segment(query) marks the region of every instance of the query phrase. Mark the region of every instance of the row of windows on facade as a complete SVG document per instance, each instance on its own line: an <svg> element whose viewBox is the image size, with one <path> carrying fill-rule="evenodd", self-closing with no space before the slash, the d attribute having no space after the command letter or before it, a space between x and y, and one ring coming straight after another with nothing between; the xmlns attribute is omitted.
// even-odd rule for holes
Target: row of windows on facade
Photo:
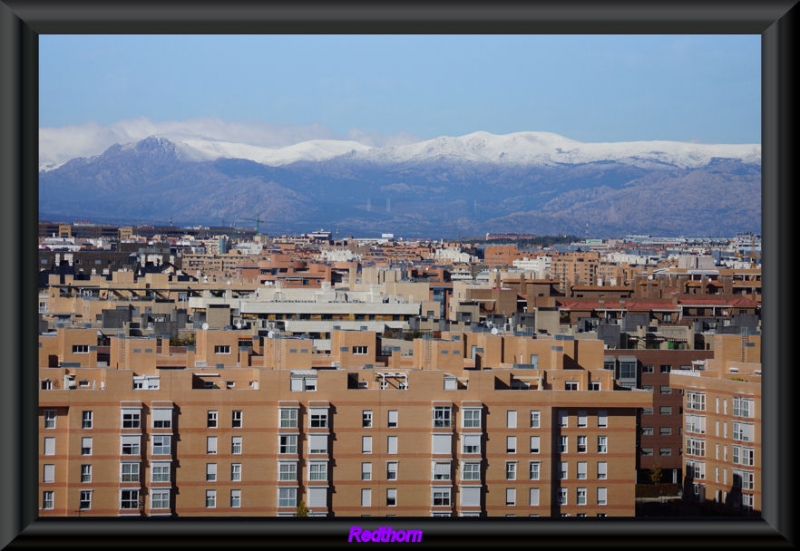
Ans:
<svg viewBox="0 0 800 551"><path fill-rule="evenodd" d="M150 466L150 483L172 483L172 467L169 461L153 461ZM120 467L120 483L143 482L140 462L121 462ZM307 481L327 481L329 477L329 461L312 461L308 463L307 474ZM452 481L452 462L433 461L431 465L431 481ZM482 481L481 462L460 462L460 480L465 481ZM298 481L297 462L278 461L278 481ZM385 476L386 481L399 480L400 461L387 461ZM529 461L528 466L528 479L534 481L541 480L541 461ZM518 480L518 461L505 461L505 480ZM81 464L80 483L89 484L93 481L93 464ZM580 460L576 465L576 480L585 480L589 479L589 462ZM218 482L218 463L206 463L205 482ZM597 461L594 475L597 480L604 480L608 478L608 463L604 461ZM241 463L230 463L230 482L242 481L243 472ZM43 483L55 483L55 464L44 464L43 469ZM364 461L361 465L361 481L373 481L373 463ZM559 462L559 480L569 480L569 462Z"/></svg>
<svg viewBox="0 0 800 551"><path fill-rule="evenodd" d="M452 411L451 406L434 406L432 413L432 428L448 428L453 426ZM142 414L140 408L121 408L121 429L139 429L142 425ZM462 428L482 428L482 407L463 407L462 412ZM172 408L162 408L154 407L151 414L153 428L167 429L172 427ZM328 428L329 414L327 407L309 407L309 428ZM279 427L284 428L298 428L299 408L293 407L279 407ZM57 410L47 408L43 413L45 429L56 429ZM219 410L208 410L206 416L206 428L219 428ZM230 427L235 428L243 428L243 410L232 410ZM541 428L541 412L537 410L529 410L529 428ZM82 413L82 429L93 429L93 411L85 409ZM387 428L398 428L399 414L398 410L389 410L387 416ZM362 428L373 428L373 410L362 410ZM517 428L517 410L506 410L506 428ZM584 410L578 410L576 418L578 428L588 427L588 413ZM599 410L596 417L598 429L608 427L608 414L603 410ZM569 428L569 413L564 410L558 410L558 427Z"/></svg>
<svg viewBox="0 0 800 551"><path fill-rule="evenodd" d="M731 469L732 479L732 487L741 490L754 490L756 480L754 471L733 468ZM694 481L701 480L706 480L706 463L702 461L692 460L686 462L686 473L688 477ZM714 479L714 483L727 485L729 481L728 476L729 469L723 467L715 466Z"/></svg>
<svg viewBox="0 0 800 551"><path fill-rule="evenodd" d="M140 511L144 505L142 492L138 489L121 489L119 493L119 510L124 511ZM464 507L481 507L482 488L478 486L464 486L459 488L459 506ZM171 489L150 489L150 509L170 511L171 507ZM449 487L432 487L430 505L434 507L452 507L453 489ZM282 487L277 489L277 507L282 508L297 508L298 489L293 487ZM307 506L327 508L328 487L307 488ZM79 490L79 510L88 511L92 509L93 490ZM589 506L589 488L575 488L575 506ZM205 508L217 508L218 490L206 489L204 502ZM42 493L42 509L53 510L55 502L55 491L47 490ZM238 508L242 506L242 489L230 489L229 508ZM595 489L595 501L591 505L604 506L608 505L607 488L601 487ZM385 493L385 505L391 507L398 505L398 488L386 488ZM569 489L558 487L556 491L557 505L562 506L572 505L569 500ZM518 506L516 488L505 488L505 506ZM528 488L528 506L540 506L540 488ZM361 507L372 507L372 488L363 488L361 492Z"/></svg>

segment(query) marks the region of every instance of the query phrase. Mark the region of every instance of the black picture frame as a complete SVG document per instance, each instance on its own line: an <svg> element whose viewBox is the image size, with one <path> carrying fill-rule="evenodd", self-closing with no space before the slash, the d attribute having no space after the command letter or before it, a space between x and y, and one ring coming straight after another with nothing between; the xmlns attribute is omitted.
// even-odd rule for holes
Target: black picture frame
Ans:
<svg viewBox="0 0 800 551"><path fill-rule="evenodd" d="M57 0L0 0L0 224L9 259L2 271L2 377L0 387L0 420L4 444L0 453L3 512L0 516L0 548L18 549L34 547L141 548L151 545L200 548L334 546L344 544L354 519L225 519L125 520L37 519L37 308L38 134L38 34L97 34L388 33L411 34L445 33L646 34L760 34L762 38L762 150L763 422L763 507L761 519L700 518L696 519L498 519L391 519L393 528L424 530L423 546L472 547L502 546L544 548L583 547L677 547L682 545L735 548L795 547L795 468L791 460L795 378L790 345L790 313L795 293L790 270L790 241L796 237L791 188L799 184L795 176L796 113L795 56L798 10L795 0L714 2L708 0L602 1L494 2L483 5L405 2L261 2L237 0L222 2ZM385 520L372 519L375 526L388 524Z"/></svg>

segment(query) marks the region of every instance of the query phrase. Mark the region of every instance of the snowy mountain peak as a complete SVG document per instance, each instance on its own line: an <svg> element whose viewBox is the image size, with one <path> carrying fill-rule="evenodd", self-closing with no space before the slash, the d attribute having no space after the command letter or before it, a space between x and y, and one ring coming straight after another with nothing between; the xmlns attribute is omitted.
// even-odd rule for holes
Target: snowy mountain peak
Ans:
<svg viewBox="0 0 800 551"><path fill-rule="evenodd" d="M143 140L113 147L138 153L171 154L184 161L207 161L222 158L244 159L270 166L283 166L298 162L318 162L346 156L348 160L378 164L391 164L445 162L464 162L534 166L574 165L609 161L644 168L693 168L705 166L715 159L728 159L757 164L761 163L761 146L757 144L731 145L660 141L649 141L602 143L583 143L549 132L521 132L499 135L483 131L475 132L457 137L443 136L400 146L374 147L355 141L314 139L279 148L220 140L202 136L168 135L151 136ZM43 150L40 165L40 171L52 170L64 163L53 162L54 156Z"/></svg>

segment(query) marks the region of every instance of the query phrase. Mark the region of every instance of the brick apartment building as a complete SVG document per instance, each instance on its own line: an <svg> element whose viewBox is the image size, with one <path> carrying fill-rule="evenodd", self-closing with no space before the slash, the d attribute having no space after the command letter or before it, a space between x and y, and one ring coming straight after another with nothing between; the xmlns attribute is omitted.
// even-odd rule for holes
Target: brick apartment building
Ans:
<svg viewBox="0 0 800 551"><path fill-rule="evenodd" d="M414 340L414 354L381 356L376 334L363 331L334 331L330 355L314 353L311 339L248 339L242 331L199 330L196 347L176 348L159 338L111 337L108 348L98 347L95 329L63 329L40 336L40 363L39 378L41 516L294 516L301 501L319 516L635 516L637 410L652 406L652 393L615 386L612 372L603 368L603 342L594 340L508 338L489 334L447 334L442 339Z"/></svg>

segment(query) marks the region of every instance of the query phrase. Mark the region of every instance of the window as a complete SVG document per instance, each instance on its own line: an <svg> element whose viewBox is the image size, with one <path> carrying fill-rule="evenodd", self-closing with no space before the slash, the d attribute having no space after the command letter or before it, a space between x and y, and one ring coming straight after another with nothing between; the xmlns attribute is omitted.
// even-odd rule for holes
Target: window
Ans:
<svg viewBox="0 0 800 551"><path fill-rule="evenodd" d="M372 452L372 437L370 436L362 436L362 454L371 454Z"/></svg>
<svg viewBox="0 0 800 551"><path fill-rule="evenodd" d="M231 481L242 481L242 463L231 463L231 472L230 477Z"/></svg>
<svg viewBox="0 0 800 551"><path fill-rule="evenodd" d="M481 410L476 408L464 408L463 411L463 428L481 428Z"/></svg>
<svg viewBox="0 0 800 551"><path fill-rule="evenodd" d="M540 450L540 437L538 436L531 436L530 439L530 453L533 454L538 454Z"/></svg>
<svg viewBox="0 0 800 551"><path fill-rule="evenodd" d="M516 436L507 436L506 441L507 441L506 445L507 453L510 454L516 454L517 440Z"/></svg>
<svg viewBox="0 0 800 551"><path fill-rule="evenodd" d="M217 477L217 467L216 463L208 463L206 466L206 482L212 482L216 481Z"/></svg>
<svg viewBox="0 0 800 551"><path fill-rule="evenodd" d="M641 434L644 436L652 436L654 435L654 431L652 427L642 427L641 430Z"/></svg>
<svg viewBox="0 0 800 551"><path fill-rule="evenodd" d="M462 452L466 454L477 454L481 452L481 436L477 435L463 434L462 439L463 448Z"/></svg>
<svg viewBox="0 0 800 551"><path fill-rule="evenodd" d="M368 352L368 347L366 346L353 346L352 349L352 354L357 355L366 355Z"/></svg>
<svg viewBox="0 0 800 551"><path fill-rule="evenodd" d="M589 390L592 391L600 391L601 389L601 382L599 381L590 381L589 384Z"/></svg>
<svg viewBox="0 0 800 551"><path fill-rule="evenodd" d="M81 455L92 455L93 442L91 437L83 437L81 440Z"/></svg>
<svg viewBox="0 0 800 551"><path fill-rule="evenodd" d="M397 452L398 440L398 436L387 436L387 454L396 454Z"/></svg>
<svg viewBox="0 0 800 551"><path fill-rule="evenodd" d="M671 372L671 365L667 365L663 364L661 365L660 366L660 373L667 373Z"/></svg>
<svg viewBox="0 0 800 551"><path fill-rule="evenodd" d="M481 503L481 486L462 486L459 491L460 495L460 503L461 507L480 507Z"/></svg>
<svg viewBox="0 0 800 551"><path fill-rule="evenodd" d="M170 494L169 490L153 490L151 493L151 509L169 509L170 505Z"/></svg>
<svg viewBox="0 0 800 551"><path fill-rule="evenodd" d="M205 508L216 508L216 490L206 490L205 495Z"/></svg>
<svg viewBox="0 0 800 551"><path fill-rule="evenodd" d="M576 504L579 505L586 505L587 491L587 490L588 489L579 487L578 489L577 487L576 500Z"/></svg>
<svg viewBox="0 0 800 551"><path fill-rule="evenodd" d="M597 452L600 453L607 453L607 442L608 444L607 436L598 436L597 441Z"/></svg>
<svg viewBox="0 0 800 551"><path fill-rule="evenodd" d="M122 408L122 429L137 429L141 427L141 414L140 410L136 409L130 409Z"/></svg>
<svg viewBox="0 0 800 551"><path fill-rule="evenodd" d="M125 510L134 510L139 508L139 489L124 489L120 491L120 509Z"/></svg>
<svg viewBox="0 0 800 551"><path fill-rule="evenodd" d="M604 428L608 427L608 415L606 410L599 410L597 416L597 424L598 428Z"/></svg>
<svg viewBox="0 0 800 551"><path fill-rule="evenodd" d="M172 408L154 408L152 411L153 428L159 428L166 429L171 428L172 414Z"/></svg>
<svg viewBox="0 0 800 551"><path fill-rule="evenodd" d="M387 420L387 428L396 428L398 425L398 410L389 410Z"/></svg>
<svg viewBox="0 0 800 551"><path fill-rule="evenodd" d="M517 474L517 462L513 461L508 461L510 462L506 462L506 470L505 468L506 476L506 480L516 480Z"/></svg>
<svg viewBox="0 0 800 551"><path fill-rule="evenodd" d="M588 426L588 419L586 410L580 410L578 411L577 422L577 426L580 428L584 428Z"/></svg>
<svg viewBox="0 0 800 551"><path fill-rule="evenodd" d="M568 426L568 412L565 410L559 410L558 413L558 423L559 427L563 428L567 428Z"/></svg>
<svg viewBox="0 0 800 551"><path fill-rule="evenodd" d="M171 436L163 435L153 435L153 455L169 455L171 452Z"/></svg>
<svg viewBox="0 0 800 551"><path fill-rule="evenodd" d="M364 507L370 507L371 505L371 489L362 489L361 492L361 506Z"/></svg>
<svg viewBox="0 0 800 551"><path fill-rule="evenodd" d="M55 437L44 437L44 455L55 455ZM83 455L88 455L87 453ZM91 449L91 446L88 448Z"/></svg>
<svg viewBox="0 0 800 551"><path fill-rule="evenodd" d="M328 428L328 408L310 408L309 425L310 428Z"/></svg>
<svg viewBox="0 0 800 551"><path fill-rule="evenodd" d="M312 434L308 436L308 445L310 454L324 454L328 452L328 434Z"/></svg>
<svg viewBox="0 0 800 551"><path fill-rule="evenodd" d="M754 400L733 396L733 414L734 416L751 418L754 417Z"/></svg>
<svg viewBox="0 0 800 551"><path fill-rule="evenodd" d="M398 462L387 462L386 467L386 474L387 480L396 480L398 475Z"/></svg>
<svg viewBox="0 0 800 551"><path fill-rule="evenodd" d="M654 366L652 365L643 365L642 368L642 373L654 373Z"/></svg>
<svg viewBox="0 0 800 551"><path fill-rule="evenodd" d="M644 456L652 456L653 454L653 448L651 447L645 447L641 448L641 455Z"/></svg>
<svg viewBox="0 0 800 551"><path fill-rule="evenodd" d="M686 461L686 466L687 476L691 478L697 480L701 480L705 479L705 462L701 461Z"/></svg>
<svg viewBox="0 0 800 551"><path fill-rule="evenodd" d="M432 488L432 506L450 506L451 502L451 488Z"/></svg>
<svg viewBox="0 0 800 551"><path fill-rule="evenodd" d="M672 430L671 427L660 427L659 431L659 435L662 436L668 436L672 434Z"/></svg>
<svg viewBox="0 0 800 551"><path fill-rule="evenodd" d="M741 465L750 466L754 466L754 449L746 447L734 445L732 448L732 457L733 463Z"/></svg>
<svg viewBox="0 0 800 551"><path fill-rule="evenodd" d="M512 429L517 427L517 414L516 410L508 410L507 413L507 428L508 428Z"/></svg>
<svg viewBox="0 0 800 551"><path fill-rule="evenodd" d="M540 480L541 466L541 461L531 461L529 464L529 476L530 480Z"/></svg>
<svg viewBox="0 0 800 551"><path fill-rule="evenodd" d="M279 435L279 454L297 454L297 435Z"/></svg>
<svg viewBox="0 0 800 551"><path fill-rule="evenodd" d="M207 428L217 428L218 420L218 412L214 410L207 411Z"/></svg>
<svg viewBox="0 0 800 551"><path fill-rule="evenodd" d="M82 464L81 467L81 483L92 483L92 464Z"/></svg>
<svg viewBox="0 0 800 551"><path fill-rule="evenodd" d="M228 345L215 345L214 349L214 353L217 354L230 354L232 348Z"/></svg>
<svg viewBox="0 0 800 551"><path fill-rule="evenodd" d="M363 412L362 410L362 427L365 428L371 428L372 426L372 421L373 415L372 411L368 410L364 410Z"/></svg>
<svg viewBox="0 0 800 551"><path fill-rule="evenodd" d="M652 415L653 413L653 408L651 407L645 407L647 408L642 408L642 415Z"/></svg>
<svg viewBox="0 0 800 551"><path fill-rule="evenodd" d="M450 480L450 462L434 462L432 465L432 480Z"/></svg>
<svg viewBox="0 0 800 551"><path fill-rule="evenodd" d="M659 390L660 394L667 395L671 394L672 392L672 388L667 385L661 385Z"/></svg>
<svg viewBox="0 0 800 551"><path fill-rule="evenodd" d="M587 471L588 473L587 466L587 462L578 462L577 465L577 479L582 480L587 479Z"/></svg>
<svg viewBox="0 0 800 551"><path fill-rule="evenodd" d="M686 432L691 433L705 434L706 430L706 417L697 415L687 414L684 415L685 421L685 428Z"/></svg>
<svg viewBox="0 0 800 551"><path fill-rule="evenodd" d="M72 345L72 352L78 354L88 354L90 349L89 345Z"/></svg>
<svg viewBox="0 0 800 551"><path fill-rule="evenodd" d="M55 464L45 464L43 467L43 482L48 483L53 483L55 476Z"/></svg>
<svg viewBox="0 0 800 551"><path fill-rule="evenodd" d="M462 464L461 479L465 481L472 480L480 480L480 463L472 463L466 462Z"/></svg>
<svg viewBox="0 0 800 551"><path fill-rule="evenodd" d="M297 481L297 462L279 462L279 480L284 481Z"/></svg>
<svg viewBox="0 0 800 551"><path fill-rule="evenodd" d="M397 502L397 489L391 488L386 490L386 506L396 506Z"/></svg>
<svg viewBox="0 0 800 551"><path fill-rule="evenodd" d="M597 479L604 480L608 478L608 465L606 461L597 462Z"/></svg>
<svg viewBox="0 0 800 551"><path fill-rule="evenodd" d="M298 408L280 408L280 428L298 428Z"/></svg>
<svg viewBox="0 0 800 551"><path fill-rule="evenodd" d="M607 504L607 488L597 488L597 505L602 506L608 505Z"/></svg>
<svg viewBox="0 0 800 551"><path fill-rule="evenodd" d="M559 443L559 452L562 453L568 453L568 436L560 436Z"/></svg>
<svg viewBox="0 0 800 551"><path fill-rule="evenodd" d="M660 448L659 449L659 455L662 456L671 456L671 448L668 448L662 447Z"/></svg>
<svg viewBox="0 0 800 551"><path fill-rule="evenodd" d="M327 462L310 462L308 466L309 468L308 475L310 481L326 481L328 477L328 466Z"/></svg>
<svg viewBox="0 0 800 551"><path fill-rule="evenodd" d="M586 453L587 451L588 444L587 443L587 436L583 435L577 437L577 449L578 453Z"/></svg>
<svg viewBox="0 0 800 551"><path fill-rule="evenodd" d="M241 505L241 490L237 489L232 489L230 492L230 508L239 508Z"/></svg>
<svg viewBox="0 0 800 551"><path fill-rule="evenodd" d="M123 435L120 437L121 441L121 455L131 455L136 456L140 455L140 447L141 437L138 435Z"/></svg>
<svg viewBox="0 0 800 551"><path fill-rule="evenodd" d="M540 428L540 411L536 410L531 410L530 415L530 428Z"/></svg>
<svg viewBox="0 0 800 551"><path fill-rule="evenodd" d="M733 471L733 484L734 488L740 488L743 490L754 490L754 472L735 469Z"/></svg>
<svg viewBox="0 0 800 551"><path fill-rule="evenodd" d="M153 462L151 469L151 482L170 482L171 476L171 468L170 463L166 462Z"/></svg>
<svg viewBox="0 0 800 551"><path fill-rule="evenodd" d="M686 403L686 407L688 410L705 411L705 405L706 397L705 393L687 391L685 394Z"/></svg>
<svg viewBox="0 0 800 551"><path fill-rule="evenodd" d="M232 410L232 428L242 428L243 424L243 414L242 410Z"/></svg>
<svg viewBox="0 0 800 551"><path fill-rule="evenodd" d="M297 507L297 488L288 488L282 487L278 489L278 507Z"/></svg>
<svg viewBox="0 0 800 551"><path fill-rule="evenodd" d="M42 495L42 509L50 510L54 508L54 491L45 491Z"/></svg>
<svg viewBox="0 0 800 551"><path fill-rule="evenodd" d="M530 505L533 506L539 506L539 498L540 500L539 488L531 488L529 493L529 497Z"/></svg>
<svg viewBox="0 0 800 551"><path fill-rule="evenodd" d="M90 510L92 502L92 490L82 490L79 494L79 510Z"/></svg>
<svg viewBox="0 0 800 551"><path fill-rule="evenodd" d="M56 429L56 410L44 410L44 429Z"/></svg>
<svg viewBox="0 0 800 551"><path fill-rule="evenodd" d="M507 488L506 491L506 506L515 506L516 504L516 489L514 488Z"/></svg>
<svg viewBox="0 0 800 551"><path fill-rule="evenodd" d="M685 454L703 457L705 456L705 440L693 438L686 438L685 443Z"/></svg>
<svg viewBox="0 0 800 551"><path fill-rule="evenodd" d="M734 440L746 441L750 442L754 441L754 425L751 423L745 423L734 421L733 424L733 434L732 436Z"/></svg>
<svg viewBox="0 0 800 551"><path fill-rule="evenodd" d="M562 461L563 462L559 462L559 479L562 480L566 480L568 477L568 462Z"/></svg>
<svg viewBox="0 0 800 551"><path fill-rule="evenodd" d="M565 384L565 390L570 391L577 391L578 389L578 382L576 381L566 381Z"/></svg>
<svg viewBox="0 0 800 551"><path fill-rule="evenodd" d="M208 436L207 439L207 454L216 454L217 452L217 437L215 436Z"/></svg>
<svg viewBox="0 0 800 551"><path fill-rule="evenodd" d="M672 407L670 406L660 406L659 409L659 413L662 415L672 415Z"/></svg>
<svg viewBox="0 0 800 551"><path fill-rule="evenodd" d="M120 478L121 482L139 482L139 474L140 466L138 462L134 463L130 462L121 463L121 473Z"/></svg>
<svg viewBox="0 0 800 551"><path fill-rule="evenodd" d="M451 408L448 406L435 406L433 409L433 428L445 428L451 426Z"/></svg>
<svg viewBox="0 0 800 551"><path fill-rule="evenodd" d="M93 425L93 412L90 410L84 410L82 413L82 429L92 429Z"/></svg>
<svg viewBox="0 0 800 551"><path fill-rule="evenodd" d="M372 479L372 464L368 462L363 462L361 470L361 480L368 481Z"/></svg>
<svg viewBox="0 0 800 551"><path fill-rule="evenodd" d="M452 435L450 434L432 434L432 454L443 454L450 455L452 452L452 443L451 445Z"/></svg>
<svg viewBox="0 0 800 551"><path fill-rule="evenodd" d="M557 495L557 499L558 505L567 505L568 501L568 492L567 488L559 488L558 491Z"/></svg>

